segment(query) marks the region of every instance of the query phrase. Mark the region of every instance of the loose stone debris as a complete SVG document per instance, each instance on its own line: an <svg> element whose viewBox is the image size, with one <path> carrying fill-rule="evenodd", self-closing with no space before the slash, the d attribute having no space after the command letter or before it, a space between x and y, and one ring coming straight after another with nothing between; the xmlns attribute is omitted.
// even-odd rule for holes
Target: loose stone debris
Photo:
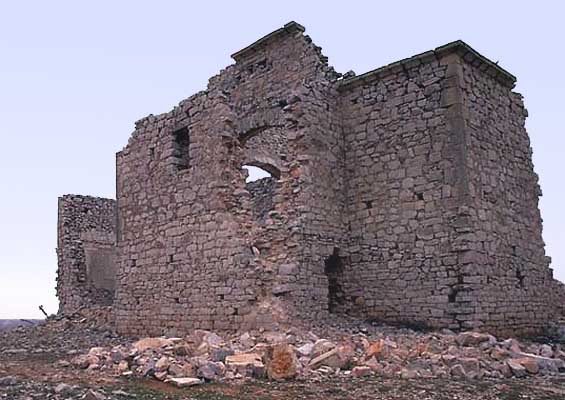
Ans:
<svg viewBox="0 0 565 400"><path fill-rule="evenodd" d="M498 339L492 335L474 332L454 333L448 331L429 333L408 331L391 334L376 332L372 334L358 333L338 338L320 338L311 332L300 332L292 329L285 332L256 332L222 337L213 332L198 330L185 337L171 338L144 338L136 342L110 347L94 347L87 353L72 358L72 365L90 371L101 371L122 376L150 377L180 386L199 384L204 382L249 379L317 379L322 375L367 376L397 376L408 379L422 377L426 378L451 376L472 379L522 377L565 373L565 351L560 344L550 345L519 341L515 339Z"/></svg>
<svg viewBox="0 0 565 400"><path fill-rule="evenodd" d="M425 332L338 317L331 322L308 327L291 327L274 331L261 330L227 334L196 329L183 337L150 337L135 339L120 336L84 317L76 315L71 317L52 317L38 326L18 329L0 334L0 394L0 398L29 399L39 398L92 400L133 398L123 391L88 387L68 381L53 383L24 379L4 372L5 365L21 362L37 363L38 359L53 359L52 367L59 375L71 374L75 381L116 382L154 382L165 387L184 389L217 384L240 385L244 383L251 385L289 382L319 384L334 381L366 380L379 382L386 379L417 381L421 379L450 379L479 382L488 381L551 379L565 379L565 337L542 342L511 338L498 338L487 333L471 332L456 333L448 330ZM29 393L38 393L35 397L23 397Z"/></svg>

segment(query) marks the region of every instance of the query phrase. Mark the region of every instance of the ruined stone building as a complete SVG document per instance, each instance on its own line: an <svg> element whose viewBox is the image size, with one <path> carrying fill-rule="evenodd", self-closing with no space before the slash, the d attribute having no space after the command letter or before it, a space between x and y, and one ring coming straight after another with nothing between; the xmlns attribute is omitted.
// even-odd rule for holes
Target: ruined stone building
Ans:
<svg viewBox="0 0 565 400"><path fill-rule="evenodd" d="M558 289L545 255L538 201L540 190L532 162L530 143L524 124L527 115L521 95L512 91L516 78L460 40L357 76L336 73L300 25L293 21L232 55L235 62L210 79L207 89L184 100L170 112L141 119L124 149L117 154L116 200L70 195L59 198L58 249L58 293L61 313L111 303L118 331L133 334L179 333L191 329L243 329L287 320L323 318L337 312L393 323L421 323L428 326L520 333L535 332L553 316ZM259 166L272 176L246 184L247 171L243 166Z"/></svg>

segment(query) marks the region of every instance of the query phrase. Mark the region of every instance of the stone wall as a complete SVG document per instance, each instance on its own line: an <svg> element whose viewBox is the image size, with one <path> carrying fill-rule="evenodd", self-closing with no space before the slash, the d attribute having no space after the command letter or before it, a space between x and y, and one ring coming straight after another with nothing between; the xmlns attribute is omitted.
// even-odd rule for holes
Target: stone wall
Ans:
<svg viewBox="0 0 565 400"><path fill-rule="evenodd" d="M116 206L114 200L86 196L66 195L59 198L58 207L58 243L57 248L58 262L57 293L60 303L60 312L71 313L84 306L97 305L108 305L112 303L115 287L115 242Z"/></svg>
<svg viewBox="0 0 565 400"><path fill-rule="evenodd" d="M437 327L528 333L538 331L551 315L552 301L562 293L553 282L543 248L538 202L539 189L533 168L521 96L511 91L516 78L459 41L358 76L337 74L298 23L290 23L234 54L235 63L210 79L206 90L189 97L170 112L140 119L126 147L117 154L117 216L116 279L104 265L112 265L112 230L82 231L82 224L69 225L70 244L80 240L80 251L60 258L60 294L75 306L81 303L84 291L78 279L61 280L73 268L90 277L91 286L115 290L114 314L119 332L133 334L179 334L194 328L222 330L264 327L294 319L326 318L332 311L397 323L414 323ZM271 173L272 177L246 184L245 166L257 166ZM73 260L84 269L67 266Z"/></svg>
<svg viewBox="0 0 565 400"><path fill-rule="evenodd" d="M211 79L206 90L182 102L172 112L139 120L128 145L117 157L117 185L119 216L118 283L115 307L119 331L131 333L152 333L177 332L192 328L223 329L269 324L300 312L308 303L310 315L327 312L327 303L318 296L327 293L327 282L321 263L316 272L303 266L304 251L304 225L308 192L312 192L307 166L313 140L308 129L318 122L317 109L310 87L315 81L336 77L311 41L302 34L303 28L292 23L247 50L233 54L237 62ZM273 190L272 211L260 222L254 217L252 196L246 187L242 165L254 165L276 172L277 180Z"/></svg>
<svg viewBox="0 0 565 400"><path fill-rule="evenodd" d="M365 77L346 80L341 86L345 128L347 169L349 188L350 262L344 269L345 309L378 319L396 322L417 322L435 327L472 328L502 333L534 333L548 321L551 308L548 295L552 282L549 259L545 257L538 203L539 190L531 159L531 151L524 125L525 112L520 95L513 92L514 78L460 42L451 44L381 69Z"/></svg>
<svg viewBox="0 0 565 400"><path fill-rule="evenodd" d="M246 184L246 189L250 194L253 207L253 216L260 222L264 221L268 217L268 213L274 209L273 199L275 190L276 178L270 177L266 177Z"/></svg>
<svg viewBox="0 0 565 400"><path fill-rule="evenodd" d="M551 291L551 295L550 299L552 308L552 319L565 319L565 283L564 283L555 279L553 281L553 287Z"/></svg>
<svg viewBox="0 0 565 400"><path fill-rule="evenodd" d="M344 84L341 89L344 114L344 133L346 144L346 170L348 186L350 261L344 271L344 288L347 299L345 309L376 319L394 322L420 322L433 326L452 326L454 321L447 311L449 300L449 287L455 278L452 273L457 258L450 246L458 234L453 228L452 221L456 217L458 189L454 172L461 168L461 162L454 148L456 139L450 130L448 115L441 102L446 75L446 66L441 64L433 53L413 62L391 67L365 79L354 78Z"/></svg>
<svg viewBox="0 0 565 400"><path fill-rule="evenodd" d="M469 263L462 266L463 283L461 294L467 297L465 301L466 327L490 330L497 329L502 325L507 333L534 333L551 317L551 305L547 295L554 283L549 265L550 259L545 256L542 235L542 222L538 206L538 198L541 194L537 176L534 172L529 138L524 125L527 114L520 95L511 91L513 84L496 79L470 63L460 60L459 76L465 110L469 188L470 217L472 229L464 236L469 255Z"/></svg>

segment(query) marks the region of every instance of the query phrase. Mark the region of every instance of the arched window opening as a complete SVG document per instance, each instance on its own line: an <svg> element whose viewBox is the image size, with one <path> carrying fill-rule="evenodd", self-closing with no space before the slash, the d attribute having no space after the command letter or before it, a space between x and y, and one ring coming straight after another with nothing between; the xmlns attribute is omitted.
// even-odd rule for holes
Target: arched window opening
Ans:
<svg viewBox="0 0 565 400"><path fill-rule="evenodd" d="M273 200L276 182L280 177L280 172L276 167L269 165L265 168L254 165L244 165L242 168L247 170L248 174L246 181L246 189L250 192L253 209L253 214L258 221L264 221L269 212L274 209L274 204Z"/></svg>
<svg viewBox="0 0 565 400"><path fill-rule="evenodd" d="M249 183L255 182L262 179L268 178L272 178L273 176L271 173L266 170L256 166L248 165L244 165L242 168L247 170L248 174L246 181L247 185Z"/></svg>

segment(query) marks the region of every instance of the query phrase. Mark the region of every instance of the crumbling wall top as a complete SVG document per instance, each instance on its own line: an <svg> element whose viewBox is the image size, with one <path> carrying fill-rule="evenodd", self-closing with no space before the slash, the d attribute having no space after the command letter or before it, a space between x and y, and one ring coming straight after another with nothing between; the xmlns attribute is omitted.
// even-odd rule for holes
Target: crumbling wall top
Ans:
<svg viewBox="0 0 565 400"><path fill-rule="evenodd" d="M252 54L261 49L267 44L274 39L284 35L293 34L297 32L301 33L305 31L305 27L301 25L294 21L291 21L283 26L283 27L272 32L261 38L250 45L237 52L232 54L231 56L236 62L240 62L251 54Z"/></svg>

